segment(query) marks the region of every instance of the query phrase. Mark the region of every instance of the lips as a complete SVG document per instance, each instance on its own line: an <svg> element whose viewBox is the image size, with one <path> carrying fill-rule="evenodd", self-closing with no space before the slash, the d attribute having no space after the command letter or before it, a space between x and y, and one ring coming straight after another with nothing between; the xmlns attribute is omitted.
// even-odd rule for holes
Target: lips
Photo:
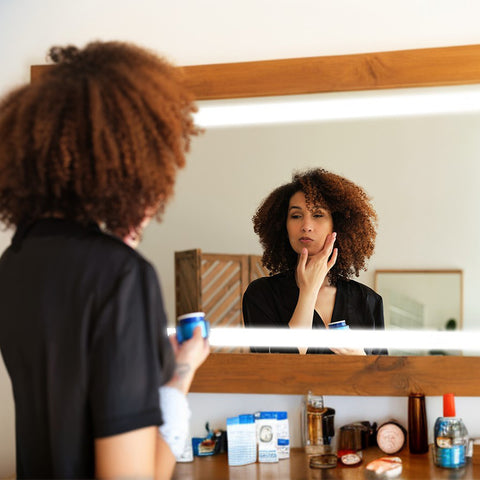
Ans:
<svg viewBox="0 0 480 480"><path fill-rule="evenodd" d="M314 240L309 237L302 237L298 240L302 243L309 243L314 242L312 241Z"/></svg>

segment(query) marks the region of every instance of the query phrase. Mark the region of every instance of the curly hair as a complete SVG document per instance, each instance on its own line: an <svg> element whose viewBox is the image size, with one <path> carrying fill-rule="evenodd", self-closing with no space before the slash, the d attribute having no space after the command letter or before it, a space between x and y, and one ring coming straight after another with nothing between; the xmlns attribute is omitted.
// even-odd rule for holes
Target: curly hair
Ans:
<svg viewBox="0 0 480 480"><path fill-rule="evenodd" d="M84 223L96 222L108 231L123 236L138 228L148 210L160 221L165 204L172 195L177 171L185 165L185 154L189 149L191 136L200 132L193 122L192 113L196 111L192 94L183 86L180 70L152 52L131 44L119 42L91 42L83 50L72 46L50 48L49 56L55 63L37 80L13 91L0 102L0 221L8 228L49 215L63 216Z"/></svg>
<svg viewBox="0 0 480 480"><path fill-rule="evenodd" d="M296 267L298 255L290 245L286 225L289 202L291 197L299 191L304 192L308 209L319 207L326 208L332 215L334 230L337 234L336 246L338 250L338 259L329 273L330 281L334 286L339 278L347 279L359 275L360 270L366 270L366 261L373 254L376 235L376 213L366 193L362 188L345 178L322 169L313 169L305 172L294 173L292 181L277 188L262 202L253 217L254 231L259 237L263 250L262 263L269 271L271 275L285 271L292 270Z"/></svg>

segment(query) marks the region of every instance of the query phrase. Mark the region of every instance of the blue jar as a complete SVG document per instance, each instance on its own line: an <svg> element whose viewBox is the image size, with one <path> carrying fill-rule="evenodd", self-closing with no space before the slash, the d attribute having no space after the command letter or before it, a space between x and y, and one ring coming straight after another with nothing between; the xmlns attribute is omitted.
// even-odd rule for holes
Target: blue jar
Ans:
<svg viewBox="0 0 480 480"><path fill-rule="evenodd" d="M455 417L455 410L453 394L446 394L444 397L444 416L437 418L434 428L434 461L437 466L445 468L460 468L465 466L466 462L467 438L468 432L461 418Z"/></svg>
<svg viewBox="0 0 480 480"><path fill-rule="evenodd" d="M209 334L209 322L205 320L205 312L194 312L182 315L177 318L177 326L176 330L177 340L180 343L191 338L193 334L195 328L200 325L202 332L203 338L207 338Z"/></svg>
<svg viewBox="0 0 480 480"><path fill-rule="evenodd" d="M345 330L349 329L349 326L347 325L345 320L341 320L339 321L333 322L328 325L328 328L331 329L341 330Z"/></svg>

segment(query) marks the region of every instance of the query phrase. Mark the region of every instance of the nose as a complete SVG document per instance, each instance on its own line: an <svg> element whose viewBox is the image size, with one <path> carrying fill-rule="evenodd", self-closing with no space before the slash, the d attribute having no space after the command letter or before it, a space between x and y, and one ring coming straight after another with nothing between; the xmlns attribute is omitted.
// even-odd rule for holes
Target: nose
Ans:
<svg viewBox="0 0 480 480"><path fill-rule="evenodd" d="M302 230L303 232L307 232L312 231L312 227L311 222L307 219L305 219L302 226Z"/></svg>

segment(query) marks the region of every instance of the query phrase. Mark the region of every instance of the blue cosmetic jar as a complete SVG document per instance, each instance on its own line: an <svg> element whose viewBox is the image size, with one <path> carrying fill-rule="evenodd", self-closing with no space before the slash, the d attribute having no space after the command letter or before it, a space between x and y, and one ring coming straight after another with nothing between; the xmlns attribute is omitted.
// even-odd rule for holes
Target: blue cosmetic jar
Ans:
<svg viewBox="0 0 480 480"><path fill-rule="evenodd" d="M209 334L209 322L205 320L205 312L194 312L179 316L177 319L177 326L176 330L177 340L180 343L191 338L193 335L194 330L197 326L201 326L202 334L203 338L207 338Z"/></svg>

